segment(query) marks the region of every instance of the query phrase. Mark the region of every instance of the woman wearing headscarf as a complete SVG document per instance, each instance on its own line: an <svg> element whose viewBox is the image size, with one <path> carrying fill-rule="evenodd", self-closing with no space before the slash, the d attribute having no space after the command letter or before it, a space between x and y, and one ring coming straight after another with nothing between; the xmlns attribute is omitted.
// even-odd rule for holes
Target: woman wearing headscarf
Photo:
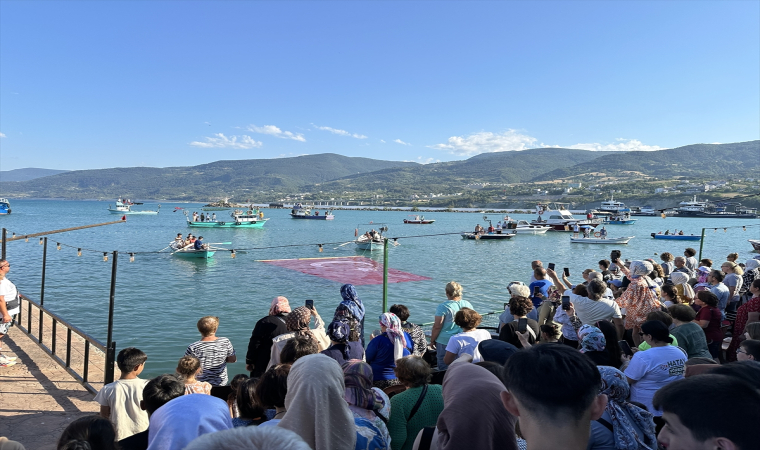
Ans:
<svg viewBox="0 0 760 450"><path fill-rule="evenodd" d="M721 269L725 276L723 282L729 289L729 297L727 309L733 311L738 307L738 303L740 298L739 293L742 288L744 271L738 264L732 261L726 261L721 265Z"/></svg>
<svg viewBox="0 0 760 450"><path fill-rule="evenodd" d="M307 337L313 339L317 342L320 351L324 350L329 347L330 341L325 332L324 324L315 307L312 309L302 306L292 310L285 319L288 332L274 338L270 353L269 363L267 369L272 366L280 363L280 354L289 340L297 336ZM309 326L312 315L315 317L315 326L310 330Z"/></svg>
<svg viewBox="0 0 760 450"><path fill-rule="evenodd" d="M643 340L639 334L641 325L646 321L647 314L652 311L659 310L661 305L656 290L656 286L648 277L654 268L648 261L632 261L629 269L621 268L630 280L630 284L617 301L620 308L626 308L624 328L633 330L633 341L637 347Z"/></svg>
<svg viewBox="0 0 760 450"><path fill-rule="evenodd" d="M682 272L673 272L670 276L671 281L675 287L679 303L690 305L693 301L695 297L695 293L689 282L689 276Z"/></svg>
<svg viewBox="0 0 760 450"><path fill-rule="evenodd" d="M250 377L259 377L264 373L267 368L270 357L273 338L288 332L286 325L286 317L291 310L287 297L279 296L273 299L271 303L268 316L261 319L257 322L254 328L250 339L246 356L246 368L250 373Z"/></svg>
<svg viewBox="0 0 760 450"><path fill-rule="evenodd" d="M756 259L751 259L746 261L744 269L744 273L742 276L742 286L738 293L742 296L744 301L751 299L752 297L750 290L752 283L755 279L760 279L760 261Z"/></svg>
<svg viewBox="0 0 760 450"><path fill-rule="evenodd" d="M182 450L192 441L200 435L233 428L227 404L219 398L209 395L185 395L174 399L159 408L151 415L148 440L148 450Z"/></svg>
<svg viewBox="0 0 760 450"><path fill-rule="evenodd" d="M374 386L383 389L389 386L400 384L394 372L397 360L412 353L413 343L410 336L401 327L400 321L396 315L391 313L384 313L380 317L381 334L373 338L367 346L366 355L367 362L372 366Z"/></svg>
<svg viewBox="0 0 760 450"><path fill-rule="evenodd" d="M341 366L350 360L364 360L364 349L359 341L349 341L350 329L348 323L337 321L333 321L328 327L327 334L331 342L331 346L320 353L335 359Z"/></svg>
<svg viewBox="0 0 760 450"><path fill-rule="evenodd" d="M578 334L580 341L580 346L579 351L591 359L597 366L610 364L608 353L606 351L606 339L602 331L598 328L591 325L585 324L578 330Z"/></svg>
<svg viewBox="0 0 760 450"><path fill-rule="evenodd" d="M352 360L342 365L345 387L345 398L354 417L369 420L381 433L384 440L390 444L391 440L387 426L390 415L390 399L383 391L373 386L373 377L372 368L365 362L358 360Z"/></svg>
<svg viewBox="0 0 760 450"><path fill-rule="evenodd" d="M485 450L517 450L518 446L514 429L516 418L506 410L501 399L501 393L505 391L504 385L496 376L483 367L457 360L449 366L442 385L444 408L438 418L435 431L432 438L431 449L446 450L472 449ZM421 437L419 434L414 448L418 448Z"/></svg>
<svg viewBox="0 0 760 450"><path fill-rule="evenodd" d="M242 450L311 450L309 446L296 434L288 430L276 427L245 427L222 431L201 436L189 444L184 450Z"/></svg>
<svg viewBox="0 0 760 450"><path fill-rule="evenodd" d="M379 431L368 420L354 418L345 399L345 386L343 373L339 365L326 355L316 354L299 358L292 367L287 380L287 392L285 400L286 412L277 426L297 433L313 450L349 450L362 449L367 450L386 449L388 445L382 438Z"/></svg>
<svg viewBox="0 0 760 450"><path fill-rule="evenodd" d="M597 366L602 378L602 388L601 393L607 395L608 401L605 411L600 419L591 422L591 432L587 449L594 450L654 450L658 449L655 432L655 427L652 414L645 410L628 402L630 388L625 376L620 370L607 366Z"/></svg>
<svg viewBox="0 0 760 450"><path fill-rule="evenodd" d="M364 325L365 309L362 301L359 297L353 284L344 284L340 290L342 300L337 309L333 320L350 321L355 321L355 325L353 326L358 334L362 347L365 345L364 334Z"/></svg>
<svg viewBox="0 0 760 450"><path fill-rule="evenodd" d="M754 279L749 290L752 295L752 299L738 308L733 330L733 335L731 343L727 351L727 357L728 361L736 361L736 352L739 348L739 344L744 339L741 339L745 332L746 325L749 318L749 313L754 312L760 312L760 279Z"/></svg>

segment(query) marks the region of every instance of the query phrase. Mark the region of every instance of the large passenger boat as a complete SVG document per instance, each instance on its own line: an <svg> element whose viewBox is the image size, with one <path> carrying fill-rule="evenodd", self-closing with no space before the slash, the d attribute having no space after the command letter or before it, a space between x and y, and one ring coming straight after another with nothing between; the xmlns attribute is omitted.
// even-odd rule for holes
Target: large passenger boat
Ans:
<svg viewBox="0 0 760 450"><path fill-rule="evenodd" d="M212 228L262 228L269 219L264 217L264 213L257 209L250 209L248 210L235 210L230 214L231 220L207 220L201 221L192 219L188 216L185 210L188 227Z"/></svg>
<svg viewBox="0 0 760 450"><path fill-rule="evenodd" d="M698 201L695 195L691 201L681 202L676 210L675 216L679 217L720 218L740 218L751 219L758 218L757 208L753 208L743 207L739 202L720 202Z"/></svg>

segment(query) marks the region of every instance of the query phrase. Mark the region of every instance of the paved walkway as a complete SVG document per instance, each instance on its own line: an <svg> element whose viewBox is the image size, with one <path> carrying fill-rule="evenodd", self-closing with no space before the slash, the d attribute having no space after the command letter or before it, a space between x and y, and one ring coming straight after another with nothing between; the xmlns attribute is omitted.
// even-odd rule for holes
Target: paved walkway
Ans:
<svg viewBox="0 0 760 450"><path fill-rule="evenodd" d="M93 395L89 392L61 367L22 331L14 327L3 339L3 354L18 357L16 366L0 368L0 435L20 442L29 450L54 450L59 436L70 422L80 417L99 412L99 406L93 400Z"/></svg>

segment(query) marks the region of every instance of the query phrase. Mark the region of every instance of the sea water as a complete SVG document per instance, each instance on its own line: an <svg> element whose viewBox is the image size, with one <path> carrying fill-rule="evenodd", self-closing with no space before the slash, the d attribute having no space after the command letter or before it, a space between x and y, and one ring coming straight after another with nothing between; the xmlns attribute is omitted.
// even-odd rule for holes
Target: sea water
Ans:
<svg viewBox="0 0 760 450"><path fill-rule="evenodd" d="M200 212L200 204L162 203L158 216L129 216L125 223L49 235L44 305L97 339L105 342L112 261L103 262L103 252L119 251L115 301L114 338L118 349L134 345L149 355L143 378L173 371L188 345L199 338L195 323L205 314L220 317L218 335L230 338L240 361L230 366L230 374L244 373L244 360L250 334L257 320L266 315L272 298L283 294L295 308L311 298L323 318L329 322L340 299L340 283L263 263L259 260L366 255L382 263L383 252L359 252L353 244L339 245L354 240L354 233L388 225L388 237L399 237L397 246L389 248L389 267L431 278L431 280L388 284L388 305L401 302L410 308L412 323L432 322L436 306L445 299L444 285L452 279L462 284L465 297L479 312L501 310L507 298L506 285L515 280L527 282L531 275L530 261L554 262L558 271L569 266L573 283L582 281L581 272L587 268L598 269L597 260L608 259L611 249L621 249L624 259L654 258L666 251L679 256L687 246L698 250L700 242L653 240L649 233L677 229L698 236L706 226L703 257L714 259L717 268L730 252L739 252L741 262L755 255L747 239L760 239L759 220L639 217L635 225L607 225L608 237L637 236L626 245L570 244L570 233L547 232L543 235L519 235L507 241L464 241L457 232L474 230L476 224L488 226L481 213L425 213L425 219L436 219L432 225L406 225L409 211L335 211L335 221L293 220L286 209L263 209L269 220L262 229L207 229L187 227L183 211L173 212L176 206ZM14 214L0 217L0 226L19 235L118 220L121 216L107 213L108 202L82 201L12 200ZM12 265L9 277L25 295L38 301L40 294L43 248L37 238L7 243L7 256ZM181 259L164 254L136 254L132 263L127 253L161 251L179 233L205 236L204 242L233 242L226 248L251 249L232 258L229 252L219 252L210 260ZM367 329L371 331L382 307L382 285L356 286L367 309ZM512 215L514 219L534 220L534 215ZM218 221L228 218L229 212L216 211ZM494 224L504 216L500 214L487 214ZM157 204L146 204L139 208L156 209ZM454 234L411 238L404 236ZM755 225L743 231L741 225Z"/></svg>

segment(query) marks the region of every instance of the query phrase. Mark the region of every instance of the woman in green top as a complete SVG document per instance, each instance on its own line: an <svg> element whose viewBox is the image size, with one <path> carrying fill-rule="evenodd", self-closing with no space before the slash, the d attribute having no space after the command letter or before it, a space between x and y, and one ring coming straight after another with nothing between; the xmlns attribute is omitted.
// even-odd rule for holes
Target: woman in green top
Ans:
<svg viewBox="0 0 760 450"><path fill-rule="evenodd" d="M444 406L441 385L429 385L431 374L430 366L420 356L407 356L397 361L394 371L398 379L408 390L391 397L391 411L388 423L388 430L390 434L392 450L411 450L417 435L423 427L435 426L438 418ZM419 401L419 405L412 416L414 410Z"/></svg>
<svg viewBox="0 0 760 450"><path fill-rule="evenodd" d="M444 361L447 345L450 337L461 332L461 328L454 323L454 315L463 307L474 309L472 305L467 301L461 300L462 292L462 288L460 284L454 281L450 281L446 286L445 290L448 300L439 305L435 314L435 321L431 333L431 346L434 345L437 352L437 366L438 370L445 370L448 366Z"/></svg>
<svg viewBox="0 0 760 450"><path fill-rule="evenodd" d="M698 324L692 321L696 318L696 314L690 305L682 304L671 305L669 309L675 327L670 331L672 336L678 339L679 345L687 354L688 358L700 357L711 358L704 332Z"/></svg>

